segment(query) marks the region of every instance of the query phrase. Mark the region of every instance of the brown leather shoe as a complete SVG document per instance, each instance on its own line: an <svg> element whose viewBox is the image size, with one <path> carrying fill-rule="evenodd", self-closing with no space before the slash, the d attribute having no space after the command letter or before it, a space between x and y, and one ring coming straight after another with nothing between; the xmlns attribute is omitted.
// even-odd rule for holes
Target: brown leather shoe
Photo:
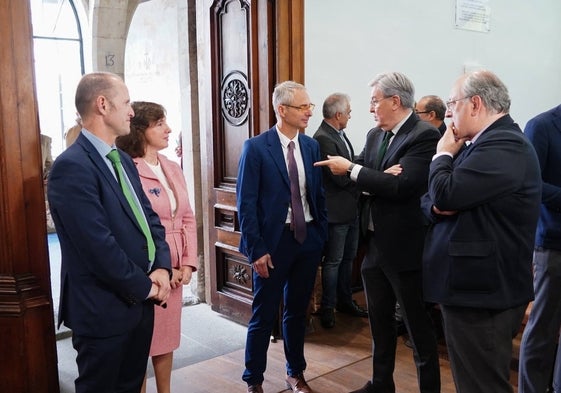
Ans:
<svg viewBox="0 0 561 393"><path fill-rule="evenodd" d="M291 389L294 393L313 393L312 389L309 386L306 382L304 378L303 374L301 374L294 376L290 376L288 375L286 379L287 388Z"/></svg>
<svg viewBox="0 0 561 393"><path fill-rule="evenodd" d="M262 386L262 385L258 384L260 385L249 385L247 391L247 393L264 393Z"/></svg>

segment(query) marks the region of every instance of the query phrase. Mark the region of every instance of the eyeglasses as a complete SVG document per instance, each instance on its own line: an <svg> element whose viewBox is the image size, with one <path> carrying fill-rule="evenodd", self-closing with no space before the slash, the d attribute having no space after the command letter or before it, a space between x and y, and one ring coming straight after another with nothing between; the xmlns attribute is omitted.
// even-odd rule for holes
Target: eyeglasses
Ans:
<svg viewBox="0 0 561 393"><path fill-rule="evenodd" d="M281 104L284 106L296 109L299 111L303 112L306 111L313 111L315 107L315 104L309 103L311 104L304 104L299 106L295 106L286 104Z"/></svg>
<svg viewBox="0 0 561 393"><path fill-rule="evenodd" d="M454 100L450 100L446 102L446 106L448 110L452 110L452 108L454 108L457 102L465 99L469 99L473 97L474 96L467 96L465 97L459 98Z"/></svg>
<svg viewBox="0 0 561 393"><path fill-rule="evenodd" d="M370 105L376 107L380 104L380 102L386 99L392 98L394 96L387 96L389 97L384 97L379 100L377 100L373 97L371 98Z"/></svg>
<svg viewBox="0 0 561 393"><path fill-rule="evenodd" d="M415 111L416 114L426 114L431 112L433 111Z"/></svg>

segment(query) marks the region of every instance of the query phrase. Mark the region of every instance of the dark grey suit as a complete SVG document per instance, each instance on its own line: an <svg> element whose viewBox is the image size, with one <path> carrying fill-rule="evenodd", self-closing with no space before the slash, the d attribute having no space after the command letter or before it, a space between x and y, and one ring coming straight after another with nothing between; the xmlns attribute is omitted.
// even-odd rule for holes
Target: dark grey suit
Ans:
<svg viewBox="0 0 561 393"><path fill-rule="evenodd" d="M321 306L323 311L336 307L340 310L351 310L355 307L353 304L351 284L352 276L352 265L357 253L358 243L357 198L356 184L345 175L339 176L332 174L329 168L323 167L323 182L326 195L326 202L329 227L328 240L322 266L322 295ZM342 156L352 161L354 157L354 151L350 142L344 134L342 138L338 131L324 120L314 135L320 146L323 161L329 156Z"/></svg>
<svg viewBox="0 0 561 393"><path fill-rule="evenodd" d="M420 120L416 114L411 114L393 138L380 164L376 167L378 150L386 132L379 128L372 129L367 136L366 144L356 163L364 166L357 176L357 187L372 194L371 218L374 226L374 232L369 231L367 253L362 265L362 276L367 298L369 316L373 341L373 368L372 389L377 392L395 392L393 377L397 337L394 313L397 299L401 307L405 323L414 347L414 356L417 367L421 392L440 392L440 376L436 340L422 295L421 266L425 228L425 224L420 206L420 198L426 190L429 165L440 136L439 132L432 126ZM399 163L404 170L400 176L383 173L384 169Z"/></svg>
<svg viewBox="0 0 561 393"><path fill-rule="evenodd" d="M356 184L346 176L337 176L332 174L329 168L323 167L323 177L329 223L348 223L354 221L357 216L357 195ZM334 156L341 156L353 161L354 157L354 150L349 140L345 136L350 152L336 130L323 120L313 137L319 142L322 160L327 159L327 155Z"/></svg>

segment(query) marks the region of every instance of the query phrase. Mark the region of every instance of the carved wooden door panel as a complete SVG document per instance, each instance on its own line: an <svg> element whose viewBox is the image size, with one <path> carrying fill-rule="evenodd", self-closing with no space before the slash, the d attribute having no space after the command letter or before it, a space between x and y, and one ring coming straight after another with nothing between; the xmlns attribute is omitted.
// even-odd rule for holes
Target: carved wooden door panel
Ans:
<svg viewBox="0 0 561 393"><path fill-rule="evenodd" d="M247 323L251 314L252 286L252 271L245 256L238 252L240 231L236 208L235 189L239 157L245 140L272 126L275 120L270 101L272 92L277 81L291 79L303 82L303 0L215 0L210 9L211 59L212 109L212 132L206 132L212 149L211 167L214 178L209 180L209 243L210 247L211 303L213 309L241 323Z"/></svg>

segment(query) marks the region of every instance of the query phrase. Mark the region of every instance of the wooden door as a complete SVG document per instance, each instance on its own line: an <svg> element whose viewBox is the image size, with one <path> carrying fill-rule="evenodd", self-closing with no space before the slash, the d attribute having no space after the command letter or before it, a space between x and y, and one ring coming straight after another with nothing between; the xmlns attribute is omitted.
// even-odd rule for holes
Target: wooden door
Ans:
<svg viewBox="0 0 561 393"><path fill-rule="evenodd" d="M214 0L210 10L211 79L212 91L212 132L207 132L207 144L212 147L211 164L213 179L209 179L209 231L211 290L211 303L213 309L241 323L247 323L251 313L252 287L252 272L245 256L238 252L240 231L236 208L235 189L239 156L245 140L271 127L276 122L271 103L271 94L277 82L291 79L303 83L303 0Z"/></svg>
<svg viewBox="0 0 561 393"><path fill-rule="evenodd" d="M1 0L0 5L0 120L0 337L3 346L0 352L0 392L59 392L56 346L45 221L45 206L37 105L34 83L33 58L33 45L30 6L28 1L16 0Z"/></svg>

